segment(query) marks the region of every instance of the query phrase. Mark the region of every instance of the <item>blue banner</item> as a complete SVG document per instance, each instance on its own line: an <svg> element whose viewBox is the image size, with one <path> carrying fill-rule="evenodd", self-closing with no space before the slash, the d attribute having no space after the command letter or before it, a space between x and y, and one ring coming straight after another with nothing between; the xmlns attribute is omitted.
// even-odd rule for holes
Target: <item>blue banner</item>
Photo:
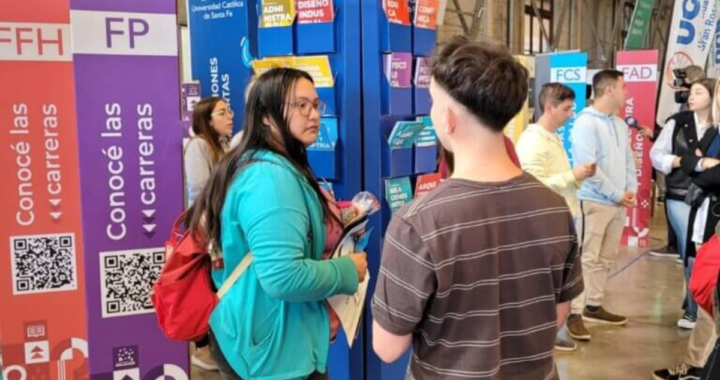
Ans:
<svg viewBox="0 0 720 380"><path fill-rule="evenodd" d="M550 56L550 82L558 82L566 85L572 89L575 93L574 114L576 115L585 108L586 104L587 86L587 54L574 52L555 54ZM575 115L566 122L565 126L558 130L557 133L562 140L566 151L571 163L574 163L571 146L570 134L575 122Z"/></svg>
<svg viewBox="0 0 720 380"><path fill-rule="evenodd" d="M188 0L188 15L191 45L193 79L200 81L203 97L216 96L224 98L235 112L234 125L236 131L240 129L243 123L244 103L244 92L252 74L250 66L256 51L257 15L252 2L236 0Z"/></svg>

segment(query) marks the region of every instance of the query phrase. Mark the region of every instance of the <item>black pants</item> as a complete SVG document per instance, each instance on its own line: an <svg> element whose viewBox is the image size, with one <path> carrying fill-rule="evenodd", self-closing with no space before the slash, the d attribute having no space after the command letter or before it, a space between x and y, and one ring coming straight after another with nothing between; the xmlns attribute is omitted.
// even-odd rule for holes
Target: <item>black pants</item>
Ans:
<svg viewBox="0 0 720 380"><path fill-rule="evenodd" d="M714 351L708 359L704 369L704 374L701 380L715 380L720 379L720 338L716 343Z"/></svg>
<svg viewBox="0 0 720 380"><path fill-rule="evenodd" d="M209 344L209 335L205 335L202 339L196 342L195 341L195 345L196 349L200 349L208 346Z"/></svg>
<svg viewBox="0 0 720 380"><path fill-rule="evenodd" d="M217 366L219 371L223 376L225 380L244 380L239 377L231 367L223 354L220 350L213 334L211 331L208 335L211 355ZM329 380L328 374L323 374L316 372L308 376L307 380Z"/></svg>

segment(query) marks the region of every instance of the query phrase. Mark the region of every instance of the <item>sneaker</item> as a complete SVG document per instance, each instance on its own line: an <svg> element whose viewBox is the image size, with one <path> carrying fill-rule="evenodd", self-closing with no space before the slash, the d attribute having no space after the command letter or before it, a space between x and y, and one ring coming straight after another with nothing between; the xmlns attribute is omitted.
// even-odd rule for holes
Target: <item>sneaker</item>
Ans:
<svg viewBox="0 0 720 380"><path fill-rule="evenodd" d="M568 319L566 324L568 333L569 336L576 340L583 341L588 341L591 339L591 335L584 325L583 318L580 314L571 314Z"/></svg>
<svg viewBox="0 0 720 380"><path fill-rule="evenodd" d="M677 250L673 248L666 246L658 249L654 249L649 252L649 254L655 257L676 258L680 255L679 254Z"/></svg>
<svg viewBox="0 0 720 380"><path fill-rule="evenodd" d="M682 364L677 366L666 369L659 370L654 372L653 376L655 380L701 380L702 374L702 368L694 367L686 364Z"/></svg>
<svg viewBox="0 0 720 380"><path fill-rule="evenodd" d="M625 325L627 322L627 318L622 316L616 315L607 311L601 307L596 311L590 311L587 306L583 312L583 318L585 321L606 324L621 326Z"/></svg>
<svg viewBox="0 0 720 380"><path fill-rule="evenodd" d="M566 352L570 352L575 350L577 349L577 345L575 342L558 337L560 336L556 337L555 346L555 350L560 351Z"/></svg>
<svg viewBox="0 0 720 380"><path fill-rule="evenodd" d="M191 362L194 366L198 367L207 371L218 371L218 368L211 356L210 351L208 346L197 349L191 358Z"/></svg>
<svg viewBox="0 0 720 380"><path fill-rule="evenodd" d="M696 323L696 319L691 316L686 314L682 318L678 320L677 325L679 328L687 330L691 330L695 328Z"/></svg>

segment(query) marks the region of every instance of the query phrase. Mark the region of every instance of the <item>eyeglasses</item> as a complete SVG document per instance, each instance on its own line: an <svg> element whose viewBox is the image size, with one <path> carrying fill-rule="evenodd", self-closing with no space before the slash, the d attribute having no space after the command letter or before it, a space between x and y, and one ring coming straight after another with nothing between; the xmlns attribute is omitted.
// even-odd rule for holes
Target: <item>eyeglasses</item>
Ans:
<svg viewBox="0 0 720 380"><path fill-rule="evenodd" d="M310 116L313 109L314 109L321 115L325 114L326 108L326 102L319 100L315 103L308 100L299 100L297 101L287 103L290 105L298 108L300 112L303 116Z"/></svg>
<svg viewBox="0 0 720 380"><path fill-rule="evenodd" d="M221 116L222 117L227 115L228 116L233 117L234 115L234 111L230 108L226 108L228 109L224 109L211 113L211 117L217 116Z"/></svg>

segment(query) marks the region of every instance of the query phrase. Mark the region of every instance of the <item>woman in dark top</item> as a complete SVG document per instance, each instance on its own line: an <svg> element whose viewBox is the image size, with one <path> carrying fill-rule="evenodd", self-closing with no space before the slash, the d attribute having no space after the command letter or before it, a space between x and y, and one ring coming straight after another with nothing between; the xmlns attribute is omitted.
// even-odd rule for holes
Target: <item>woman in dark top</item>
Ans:
<svg viewBox="0 0 720 380"><path fill-rule="evenodd" d="M715 227L720 219L720 137L716 124L705 132L697 149L678 158L680 166L685 173L692 178L685 199L691 206L687 237L685 264L692 273L698 246L709 241L715 234ZM684 362L677 366L656 371L652 374L656 380L700 379L708 358L711 346L715 341L715 323L712 317L703 308L697 308L697 321L690 336ZM713 104L713 117L715 124L720 113L716 91L714 83L711 93L714 97Z"/></svg>

